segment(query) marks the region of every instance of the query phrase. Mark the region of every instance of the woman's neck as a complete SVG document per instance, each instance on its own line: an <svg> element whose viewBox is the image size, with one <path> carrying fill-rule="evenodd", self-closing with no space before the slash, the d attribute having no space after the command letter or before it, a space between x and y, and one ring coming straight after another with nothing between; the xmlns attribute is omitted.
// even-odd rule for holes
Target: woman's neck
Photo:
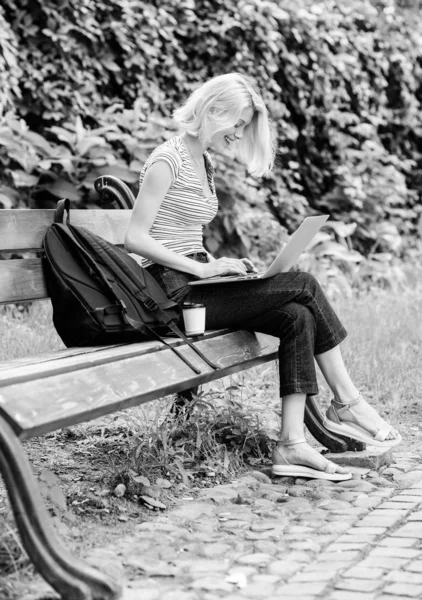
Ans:
<svg viewBox="0 0 422 600"><path fill-rule="evenodd" d="M188 133L184 132L182 135L184 141L187 146L190 153L193 158L199 161L202 160L202 156L206 149L199 139L199 138Z"/></svg>

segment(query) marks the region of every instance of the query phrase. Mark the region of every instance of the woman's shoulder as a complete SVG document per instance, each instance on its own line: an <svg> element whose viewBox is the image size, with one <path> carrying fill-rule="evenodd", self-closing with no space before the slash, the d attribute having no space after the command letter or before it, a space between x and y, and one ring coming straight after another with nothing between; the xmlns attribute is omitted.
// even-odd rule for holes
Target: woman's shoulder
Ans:
<svg viewBox="0 0 422 600"><path fill-rule="evenodd" d="M180 148L180 144L176 136L164 142L154 149L149 156L144 166L141 177L147 168L160 161L166 162L170 167L172 171L173 180L177 179L178 176L183 164L183 158L179 148Z"/></svg>
<svg viewBox="0 0 422 600"><path fill-rule="evenodd" d="M152 159L161 156L165 155L174 157L180 164L183 162L183 149L181 141L180 136L174 136L161 144L154 149L149 158Z"/></svg>

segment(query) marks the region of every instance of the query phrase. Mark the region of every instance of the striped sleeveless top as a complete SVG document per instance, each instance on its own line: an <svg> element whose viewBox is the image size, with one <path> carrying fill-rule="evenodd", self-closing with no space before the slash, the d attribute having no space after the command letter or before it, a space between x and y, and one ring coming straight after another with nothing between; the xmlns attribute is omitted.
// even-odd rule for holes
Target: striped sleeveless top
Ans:
<svg viewBox="0 0 422 600"><path fill-rule="evenodd" d="M204 153L208 184L213 195L206 197L192 163L189 153L183 142L181 136L175 136L156 148L148 158L140 174L140 188L147 169L157 161L164 161L170 166L172 177L172 183L158 211L154 222L150 230L150 235L167 248L179 254L186 255L198 252L205 252L203 244L203 226L211 221L217 213L218 205L214 181L214 171L208 151ZM153 264L150 260L142 259L141 264L144 268Z"/></svg>

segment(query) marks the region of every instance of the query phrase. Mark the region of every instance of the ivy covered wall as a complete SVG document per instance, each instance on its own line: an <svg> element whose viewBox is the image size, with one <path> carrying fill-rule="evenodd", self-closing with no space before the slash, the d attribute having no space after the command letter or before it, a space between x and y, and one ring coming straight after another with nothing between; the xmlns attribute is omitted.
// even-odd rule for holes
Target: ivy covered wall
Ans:
<svg viewBox="0 0 422 600"><path fill-rule="evenodd" d="M403 251L414 243L422 213L422 18L418 1L368 0L274 1L250 0L3 0L0 10L0 138L0 206L53 206L59 197L67 196L84 207L96 202L92 184L97 175L108 173L121 177L135 189L142 163L155 144L175 133L170 118L173 109L200 83L211 76L230 71L246 72L256 78L277 128L278 144L277 166L272 177L257 181L248 176L241 165L221 155L215 155L222 212L207 234L207 243L214 252L246 252L261 231L253 226L261 219L270 240L271 228L276 221L291 230L305 214L328 211L336 222L357 223L349 240L363 254L375 250Z"/></svg>

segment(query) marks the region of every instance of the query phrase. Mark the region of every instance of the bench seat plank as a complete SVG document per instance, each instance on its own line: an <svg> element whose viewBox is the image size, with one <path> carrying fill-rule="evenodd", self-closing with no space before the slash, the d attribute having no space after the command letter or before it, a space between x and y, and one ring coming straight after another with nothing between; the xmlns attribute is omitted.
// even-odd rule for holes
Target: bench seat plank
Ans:
<svg viewBox="0 0 422 600"><path fill-rule="evenodd" d="M158 340L145 341L145 342L107 346L80 347L68 348L51 353L45 353L34 356L30 356L0 363L0 387L23 382L29 380L39 379L62 373L90 367L136 356L165 350L166 346ZM222 335L231 331L227 329L223 330L209 330L199 339L203 340ZM186 344L182 339L168 337L164 340L172 346L176 347ZM196 343L196 338L190 338Z"/></svg>
<svg viewBox="0 0 422 600"><path fill-rule="evenodd" d="M6 252L21 250L38 250L42 248L42 241L47 229L54 221L55 209L2 209L0 213L0 251ZM91 231L116 244L122 244L132 211L126 210L111 210L96 209L91 210L71 210L71 224L86 227Z"/></svg>
<svg viewBox="0 0 422 600"><path fill-rule="evenodd" d="M199 376L195 373L169 349L87 367L81 365L70 372L63 372L51 376L8 385L0 388L0 411L22 440L91 419L155 399L195 386L276 358L280 340L271 336L243 331L237 331L197 342L198 347L221 368L215 372L186 345L183 350L187 357L203 371Z"/></svg>

